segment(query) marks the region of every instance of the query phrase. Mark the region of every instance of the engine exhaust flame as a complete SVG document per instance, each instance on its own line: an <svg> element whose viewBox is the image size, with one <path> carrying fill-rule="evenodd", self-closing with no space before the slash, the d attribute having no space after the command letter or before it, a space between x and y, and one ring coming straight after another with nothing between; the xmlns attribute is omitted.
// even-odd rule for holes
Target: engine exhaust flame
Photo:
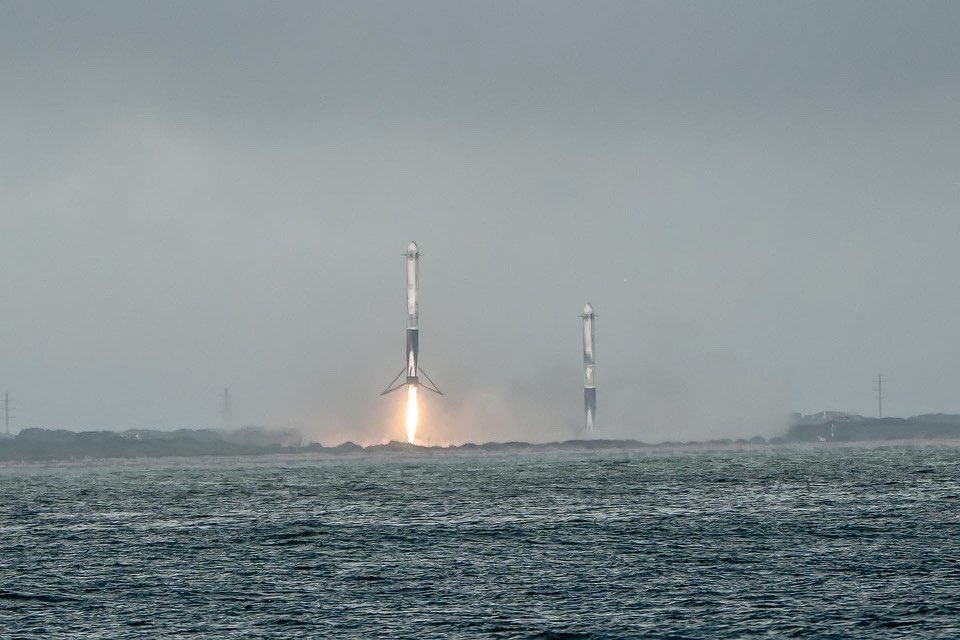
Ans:
<svg viewBox="0 0 960 640"><path fill-rule="evenodd" d="M418 408L418 390L416 385L410 385L408 388L408 393L406 415L406 424L407 442L413 445L418 424L419 415Z"/></svg>

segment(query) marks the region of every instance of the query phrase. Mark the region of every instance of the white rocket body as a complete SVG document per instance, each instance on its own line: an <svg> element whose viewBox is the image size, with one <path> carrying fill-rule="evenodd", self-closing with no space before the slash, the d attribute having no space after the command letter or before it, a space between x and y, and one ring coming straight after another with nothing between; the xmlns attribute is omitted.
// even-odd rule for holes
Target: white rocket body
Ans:
<svg viewBox="0 0 960 640"><path fill-rule="evenodd" d="M596 408L595 352L595 314L592 306L587 302L580 317L583 319L583 355L584 377L584 404L585 422L584 427L587 432L593 432L595 428Z"/></svg>
<svg viewBox="0 0 960 640"><path fill-rule="evenodd" d="M442 394L423 371L419 368L419 263L420 253L416 242L409 242L405 255L406 297L405 366L381 395L387 394L404 386L422 386L434 392ZM420 380L421 373L426 377L426 382Z"/></svg>
<svg viewBox="0 0 960 640"><path fill-rule="evenodd" d="M418 290L419 270L419 259L420 255L416 242L409 242L406 254L406 290L407 312L406 339L406 374L407 384L419 384L419 369L418 365L419 353L419 294Z"/></svg>

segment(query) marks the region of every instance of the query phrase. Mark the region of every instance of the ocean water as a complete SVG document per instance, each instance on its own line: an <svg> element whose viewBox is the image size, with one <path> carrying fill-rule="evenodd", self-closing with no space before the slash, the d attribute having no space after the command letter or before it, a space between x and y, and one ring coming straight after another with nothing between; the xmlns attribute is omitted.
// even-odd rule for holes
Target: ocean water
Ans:
<svg viewBox="0 0 960 640"><path fill-rule="evenodd" d="M483 455L373 456L344 459L175 459L119 463L0 466L0 638L257 638L333 637L340 638L711 638L770 637L960 638L960 449L948 447L823 448L746 451L606 452L496 456Z"/></svg>

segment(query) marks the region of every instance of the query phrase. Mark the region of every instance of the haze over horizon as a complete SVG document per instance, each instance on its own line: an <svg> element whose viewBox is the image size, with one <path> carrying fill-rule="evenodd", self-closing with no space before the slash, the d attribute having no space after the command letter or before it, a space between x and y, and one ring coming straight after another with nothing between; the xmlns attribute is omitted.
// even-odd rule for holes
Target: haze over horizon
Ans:
<svg viewBox="0 0 960 640"><path fill-rule="evenodd" d="M876 373L886 377L885 414L960 413L956 284L960 227L960 119L960 4L945 2L676 3L650 2L393 3L101 2L95 4L0 2L0 167L0 392L9 390L18 426L112 429L220 425L218 393L230 386L236 424L291 426L322 442L401 439L400 400L377 396L403 363L403 249L411 239L421 246L421 359L447 397L426 397L424 431L435 442L566 439L582 419L579 311L587 300L597 308L598 437L684 440L776 434L787 412L834 409L874 415Z"/></svg>

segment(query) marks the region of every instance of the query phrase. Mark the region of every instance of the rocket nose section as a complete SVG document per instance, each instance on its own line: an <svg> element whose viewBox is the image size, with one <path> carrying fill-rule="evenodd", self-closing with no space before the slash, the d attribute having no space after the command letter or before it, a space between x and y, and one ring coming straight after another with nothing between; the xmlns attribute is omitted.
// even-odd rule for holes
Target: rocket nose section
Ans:
<svg viewBox="0 0 960 640"><path fill-rule="evenodd" d="M418 246L415 242L411 241L408 245L407 250L407 255L415 255L419 253Z"/></svg>
<svg viewBox="0 0 960 640"><path fill-rule="evenodd" d="M589 303L588 303L584 306L583 311L583 315L592 315L594 314L594 310L591 304Z"/></svg>

